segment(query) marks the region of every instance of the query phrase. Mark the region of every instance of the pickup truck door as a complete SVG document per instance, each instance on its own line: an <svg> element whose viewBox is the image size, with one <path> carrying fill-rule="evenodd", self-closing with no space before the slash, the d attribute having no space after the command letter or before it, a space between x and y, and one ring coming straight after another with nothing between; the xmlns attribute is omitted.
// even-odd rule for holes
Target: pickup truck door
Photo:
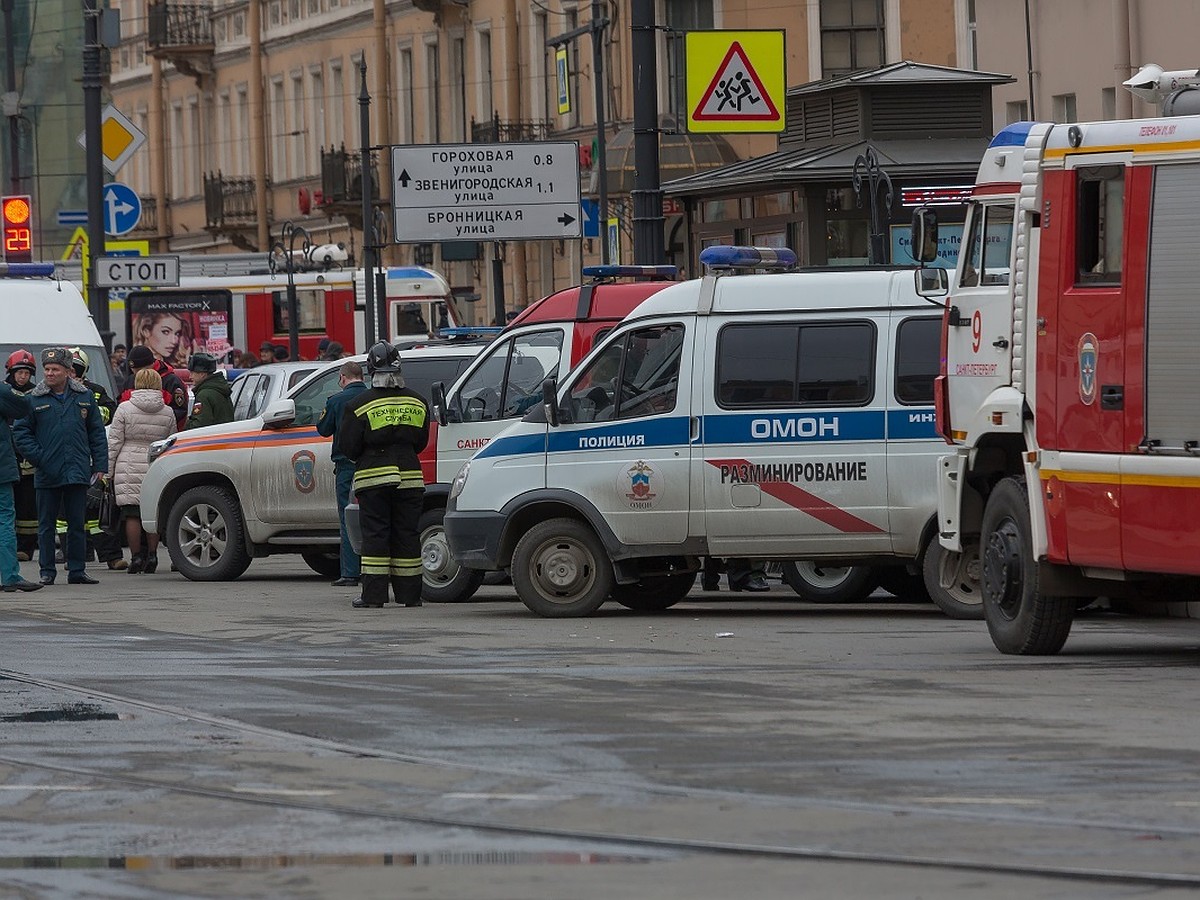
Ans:
<svg viewBox="0 0 1200 900"><path fill-rule="evenodd" d="M336 532L338 528L338 513L333 466L330 456L331 440L317 434L315 425L329 396L340 390L337 367L333 367L291 395L296 407L296 417L289 426L282 428L263 428L254 440L247 490L252 494L250 506L261 521L278 525L294 524L311 530L313 526L327 526Z"/></svg>

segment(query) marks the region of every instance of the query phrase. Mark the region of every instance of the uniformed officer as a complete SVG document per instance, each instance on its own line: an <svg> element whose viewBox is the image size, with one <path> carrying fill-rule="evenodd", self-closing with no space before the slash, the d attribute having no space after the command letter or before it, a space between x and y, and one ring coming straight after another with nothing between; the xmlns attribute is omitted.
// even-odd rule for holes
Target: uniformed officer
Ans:
<svg viewBox="0 0 1200 900"><path fill-rule="evenodd" d="M372 386L348 402L338 431L340 452L355 463L353 488L359 502L362 537L362 595L351 604L356 608L381 607L387 602L389 577L396 604L421 606L422 569L418 523L422 511L424 486L418 455L426 446L429 434L428 406L418 394L405 388L399 350L382 340L369 350L365 366Z"/></svg>
<svg viewBox="0 0 1200 900"><path fill-rule="evenodd" d="M217 374L217 362L215 357L204 353L195 353L189 358L188 369L191 374L194 397L191 414L187 422L187 428L197 428L211 425L224 424L234 421L234 412L231 400L231 386L222 374Z"/></svg>

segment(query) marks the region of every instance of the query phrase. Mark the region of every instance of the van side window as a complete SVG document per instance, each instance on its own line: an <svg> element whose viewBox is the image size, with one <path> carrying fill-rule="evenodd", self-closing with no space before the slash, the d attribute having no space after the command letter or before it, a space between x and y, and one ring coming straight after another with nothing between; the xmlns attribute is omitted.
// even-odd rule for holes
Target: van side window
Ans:
<svg viewBox="0 0 1200 900"><path fill-rule="evenodd" d="M939 318L906 319L899 326L897 333L896 352L895 397L899 403L907 405L931 405L934 401L934 380L940 371L940 339L941 323Z"/></svg>
<svg viewBox="0 0 1200 900"><path fill-rule="evenodd" d="M1076 284L1120 285L1121 281L1122 263L1124 184L1124 166L1104 166L1076 169L1077 209Z"/></svg>
<svg viewBox="0 0 1200 900"><path fill-rule="evenodd" d="M725 327L719 334L717 354L717 401L723 407L853 406L870 402L874 393L873 377L875 354L874 328L869 321L804 325L734 325Z"/></svg>
<svg viewBox="0 0 1200 900"><path fill-rule="evenodd" d="M683 325L667 325L646 328L628 333L604 349L581 374L571 389L570 402L572 420L577 423L632 418L672 411L675 407L684 334Z"/></svg>
<svg viewBox="0 0 1200 900"><path fill-rule="evenodd" d="M557 329L522 334L495 348L464 384L458 399L463 421L481 421L519 417L541 400L540 390L543 379L558 372L564 336L562 329Z"/></svg>
<svg viewBox="0 0 1200 900"><path fill-rule="evenodd" d="M1012 245L1015 208L1012 203L977 204L972 207L965 253L965 261L959 283L961 287L972 287L982 285L1005 285L1009 283L1010 267L1010 254Z"/></svg>

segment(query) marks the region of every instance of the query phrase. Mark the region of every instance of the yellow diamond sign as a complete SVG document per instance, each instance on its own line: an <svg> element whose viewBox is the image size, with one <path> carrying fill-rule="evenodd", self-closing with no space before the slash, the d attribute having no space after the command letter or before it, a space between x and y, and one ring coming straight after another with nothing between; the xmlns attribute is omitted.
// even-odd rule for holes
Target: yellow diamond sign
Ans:
<svg viewBox="0 0 1200 900"><path fill-rule="evenodd" d="M116 174L125 163L146 141L146 135L114 106L110 104L102 113L101 130L101 150L103 166L111 174ZM86 132L78 137L78 143L86 149Z"/></svg>

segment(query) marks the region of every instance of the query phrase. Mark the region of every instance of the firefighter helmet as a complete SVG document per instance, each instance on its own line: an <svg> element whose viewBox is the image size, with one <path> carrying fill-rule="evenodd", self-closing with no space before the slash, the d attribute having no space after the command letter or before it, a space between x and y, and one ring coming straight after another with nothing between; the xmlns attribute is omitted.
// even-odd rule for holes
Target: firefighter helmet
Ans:
<svg viewBox="0 0 1200 900"><path fill-rule="evenodd" d="M30 351L23 349L18 349L9 355L6 362L6 371L10 373L16 370L23 369L28 371L32 374L36 374L36 363L35 358Z"/></svg>
<svg viewBox="0 0 1200 900"><path fill-rule="evenodd" d="M90 362L88 356L85 351L78 347L68 348L72 358L72 365L78 377L82 377L86 374L90 366Z"/></svg>
<svg viewBox="0 0 1200 900"><path fill-rule="evenodd" d="M401 369L401 360L399 351L396 347L385 341L380 341L371 347L367 354L366 365L368 374L393 373L399 373Z"/></svg>

